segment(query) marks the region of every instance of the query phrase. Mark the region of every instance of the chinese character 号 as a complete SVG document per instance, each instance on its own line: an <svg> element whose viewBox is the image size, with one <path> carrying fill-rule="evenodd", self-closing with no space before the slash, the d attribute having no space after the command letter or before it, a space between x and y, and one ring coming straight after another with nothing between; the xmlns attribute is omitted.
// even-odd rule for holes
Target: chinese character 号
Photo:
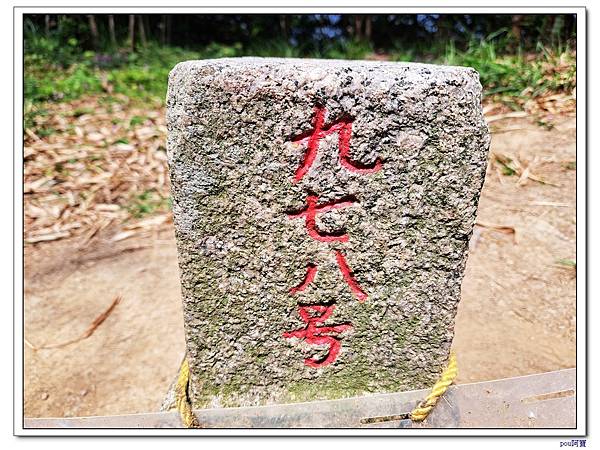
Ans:
<svg viewBox="0 0 600 450"><path fill-rule="evenodd" d="M293 338L299 338L312 345L328 345L328 351L326 355L323 359L319 360L312 358L306 358L304 362L308 366L316 368L330 364L336 359L341 347L340 339L332 335L341 333L353 327L349 324L342 324L330 326L318 326L317 323L322 323L330 317L333 312L335 305L310 305L306 306L299 306L298 311L303 321L307 324L306 328L283 333L283 337L288 339Z"/></svg>

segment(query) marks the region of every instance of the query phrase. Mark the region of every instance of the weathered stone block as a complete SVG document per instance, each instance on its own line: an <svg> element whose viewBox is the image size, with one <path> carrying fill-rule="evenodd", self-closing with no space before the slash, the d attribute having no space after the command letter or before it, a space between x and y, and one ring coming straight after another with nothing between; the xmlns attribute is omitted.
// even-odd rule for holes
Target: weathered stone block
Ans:
<svg viewBox="0 0 600 450"><path fill-rule="evenodd" d="M170 73L168 100L168 151L181 275L188 355L192 374L191 394L194 407L251 405L341 397L431 387L447 363L467 251L485 171L489 136L480 105L481 89L476 71L469 68L397 63L243 58L183 62Z"/></svg>

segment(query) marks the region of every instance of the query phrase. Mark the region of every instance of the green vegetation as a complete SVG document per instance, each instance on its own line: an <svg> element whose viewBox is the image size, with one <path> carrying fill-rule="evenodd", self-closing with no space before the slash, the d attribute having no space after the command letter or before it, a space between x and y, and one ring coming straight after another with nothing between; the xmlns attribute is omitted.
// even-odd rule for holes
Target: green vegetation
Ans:
<svg viewBox="0 0 600 450"><path fill-rule="evenodd" d="M108 67L98 64L103 55L88 51L84 52L79 60L66 67L55 63L56 59L53 54L27 53L25 57L25 97L28 102L65 101L74 99L86 94L122 94L134 100L160 102L165 98L168 73L176 63L186 60L248 55L240 47L221 45L211 45L202 51L192 51L174 47L150 46L128 55L114 57L114 62ZM448 45L444 53L434 58L420 58L411 52L389 54L384 57L397 61L418 61L474 67L478 71L487 96L496 95L502 100L509 102L515 97L526 96L534 98L549 92L570 92L575 86L575 55L567 49L555 50L540 48L539 54L523 54L503 55L498 52L499 44L486 40L473 42L465 51L459 51L452 44ZM325 53L300 54L299 50L289 45L273 44L254 48L250 54L260 56L303 57L356 59L372 58L374 54L368 44L350 43L330 47ZM80 115L86 112L75 112Z"/></svg>
<svg viewBox="0 0 600 450"><path fill-rule="evenodd" d="M473 67L479 72L486 96L495 96L504 102L511 103L515 97L522 97L535 98L548 93L563 92L571 92L576 86L576 63L575 54L567 47L559 47L551 49L539 45L536 52L524 54L520 49L513 54L506 54L501 50L507 48L507 41L496 41L493 36L479 41L472 41L465 51L458 51L453 45L449 45L442 62L452 65L457 65Z"/></svg>
<svg viewBox="0 0 600 450"><path fill-rule="evenodd" d="M519 110L525 100L552 93L571 92L575 87L575 53L570 48L574 42L574 18L565 16L496 16L384 15L362 16L345 15L267 16L178 16L177 35L166 39L165 28L171 19L166 16L136 16L135 28L129 21L129 34L139 25L146 30L141 41L137 36L132 43L127 34L127 16L72 16L55 16L54 28L44 24L44 16L30 16L25 23L25 72L24 83L26 115L43 114L43 103L67 101L89 94L101 94L111 101L136 101L161 105L165 98L168 74L175 64L184 60L254 55L261 56L366 59L426 62L474 67L479 72L486 94ZM195 42L194 48L180 48L176 43ZM106 17L113 17L112 32L107 28ZM215 28L225 29L228 33L215 33ZM87 113L77 110L74 115ZM221 42L212 41L216 35Z"/></svg>
<svg viewBox="0 0 600 450"><path fill-rule="evenodd" d="M171 208L171 199L164 197L154 190L147 190L141 194L137 195L127 208L130 214L135 218L141 218L161 211L165 212Z"/></svg>
<svg viewBox="0 0 600 450"><path fill-rule="evenodd" d="M73 39L70 44L74 47L67 52L51 39L41 37L35 39L25 54L25 73L24 90L26 100L33 103L48 101L68 101L86 94L122 94L130 98L145 101L162 101L166 92L166 83L169 72L176 63L188 59L199 58L199 53L170 47L161 47L154 45L129 54L122 52L111 55L87 51L78 56L68 52L76 52L77 42Z"/></svg>
<svg viewBox="0 0 600 450"><path fill-rule="evenodd" d="M556 263L562 266L575 269L576 267L576 261L571 259L560 259L556 261Z"/></svg>

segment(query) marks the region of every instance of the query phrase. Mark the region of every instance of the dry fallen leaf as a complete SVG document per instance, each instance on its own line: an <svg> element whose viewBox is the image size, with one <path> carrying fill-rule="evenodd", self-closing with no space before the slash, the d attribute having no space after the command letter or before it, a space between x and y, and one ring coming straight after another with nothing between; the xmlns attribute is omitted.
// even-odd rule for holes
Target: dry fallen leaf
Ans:
<svg viewBox="0 0 600 450"><path fill-rule="evenodd" d="M513 111L507 113L489 116L485 117L486 122L491 123L500 120L511 118L521 118L529 116L529 115L530 114L525 111Z"/></svg>
<svg viewBox="0 0 600 450"><path fill-rule="evenodd" d="M129 230L131 231L125 231L115 234L111 239L111 241L116 242L126 239L133 236L137 234L137 232L135 231Z"/></svg>
<svg viewBox="0 0 600 450"><path fill-rule="evenodd" d="M516 229L514 227L506 225L500 225L483 222L478 220L475 225L478 226L482 227L496 230L505 233L510 234L514 234L516 233Z"/></svg>
<svg viewBox="0 0 600 450"><path fill-rule="evenodd" d="M70 232L62 231L58 232L40 235L36 235L25 238L25 243L34 243L46 241L51 241L71 236Z"/></svg>
<svg viewBox="0 0 600 450"><path fill-rule="evenodd" d="M163 214L165 215L156 216L143 220L124 226L124 229L128 230L139 229L143 229L152 228L158 225L160 225L166 222L171 218L171 214Z"/></svg>
<svg viewBox="0 0 600 450"><path fill-rule="evenodd" d="M29 243L83 234L87 237L106 219L117 219L119 224L136 217L134 205L139 201L138 197L146 192L155 192L158 198L166 199L170 194L165 148L166 134L164 107L157 107L153 110L132 107L127 104L113 103L109 114L106 103L100 102L99 97L89 96L72 101L47 105L48 114L37 119L39 127L55 129L55 134L42 138L37 135L35 126L25 133L24 187L25 197L25 240ZM151 118L141 125L130 129L130 125L134 116ZM55 223L59 215L61 224L59 229L46 229ZM120 94L114 94L116 98L124 102L129 101ZM73 115L73 111L83 111L82 115ZM159 214L165 214L165 209L158 209ZM156 226L150 222L143 226ZM106 142L115 142L107 147ZM155 224L163 223L160 218Z"/></svg>
<svg viewBox="0 0 600 450"><path fill-rule="evenodd" d="M535 206L541 206L560 207L570 207L571 205L567 203L558 202L544 201L534 201L530 203L530 205Z"/></svg>
<svg viewBox="0 0 600 450"><path fill-rule="evenodd" d="M95 209L99 211L118 211L122 208L119 205L115 204L102 204L100 203L95 205Z"/></svg>
<svg viewBox="0 0 600 450"><path fill-rule="evenodd" d="M512 234L513 238L513 242L516 243L516 230L513 226L493 224L477 220L475 224L477 226L497 231L501 233L508 234Z"/></svg>
<svg viewBox="0 0 600 450"><path fill-rule="evenodd" d="M95 132L91 132L93 133L88 133L86 137L88 141L95 142L99 142L104 140L105 138L105 136L101 133Z"/></svg>
<svg viewBox="0 0 600 450"><path fill-rule="evenodd" d="M135 148L133 145L124 143L119 143L114 146L115 150L123 152L129 152L135 150Z"/></svg>
<svg viewBox="0 0 600 450"><path fill-rule="evenodd" d="M121 296L117 296L106 310L94 319L94 320L86 330L78 337L61 343L55 344L48 344L40 346L36 346L26 339L25 338L25 343L31 348L36 351L43 349L47 349L60 348L78 342L87 338L91 336L95 331L108 317L112 312L117 305L121 302L122 298Z"/></svg>

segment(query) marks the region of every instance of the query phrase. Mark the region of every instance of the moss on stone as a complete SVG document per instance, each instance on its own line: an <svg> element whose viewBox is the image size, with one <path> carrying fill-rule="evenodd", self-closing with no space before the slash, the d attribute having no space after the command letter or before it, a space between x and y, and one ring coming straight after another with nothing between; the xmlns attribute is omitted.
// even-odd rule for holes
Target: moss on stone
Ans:
<svg viewBox="0 0 600 450"><path fill-rule="evenodd" d="M452 338L451 328L460 294L460 284L466 256L466 236L472 229L476 204L485 172L488 138L478 102L480 87L470 71L460 68L353 62L236 59L182 63L171 74L168 101L168 150L182 285L187 344L193 381L192 394L194 406L238 406L334 398L429 387L442 371ZM300 183L292 183L293 174L302 160L304 148L289 141L312 127L315 104L326 107L328 123L340 117L353 117L351 156L366 165L379 156L384 159L384 169L375 174L354 174L339 164L339 148L334 137L322 140L313 167ZM296 313L298 304L335 304L337 309L325 325L349 323L353 328L341 337L342 350L335 363L317 370L302 363L310 349L303 343L284 339L282 333L307 326ZM356 195L357 205L339 211L351 240L334 244L316 241L308 235L304 221L287 219L286 212L301 207L309 192L328 202L346 195ZM368 294L367 302L358 302L341 275L332 253L343 251L358 282ZM308 263L318 263L319 272L310 287L294 297L288 291L299 283ZM465 95L448 95L447 86L463 90ZM407 148L395 142L413 142ZM464 98L474 99L465 106Z"/></svg>

